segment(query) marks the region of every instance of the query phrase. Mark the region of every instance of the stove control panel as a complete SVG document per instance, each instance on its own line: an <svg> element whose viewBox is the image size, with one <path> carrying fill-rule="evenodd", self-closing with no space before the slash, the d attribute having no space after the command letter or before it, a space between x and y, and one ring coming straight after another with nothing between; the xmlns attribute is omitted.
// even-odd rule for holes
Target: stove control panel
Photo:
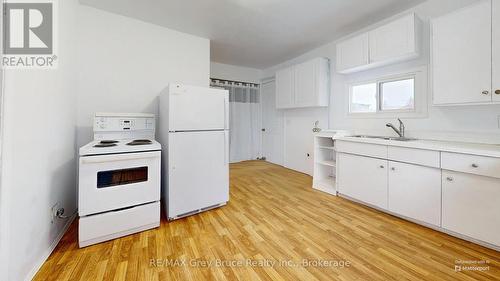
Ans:
<svg viewBox="0 0 500 281"><path fill-rule="evenodd" d="M136 117L130 116L96 116L94 119L94 132L114 132L137 131L155 131L155 117L144 117L140 116Z"/></svg>

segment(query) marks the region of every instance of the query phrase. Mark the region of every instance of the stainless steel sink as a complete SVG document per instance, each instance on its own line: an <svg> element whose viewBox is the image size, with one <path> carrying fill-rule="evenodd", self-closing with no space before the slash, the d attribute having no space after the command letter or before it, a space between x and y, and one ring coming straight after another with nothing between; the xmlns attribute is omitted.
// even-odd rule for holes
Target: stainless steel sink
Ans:
<svg viewBox="0 0 500 281"><path fill-rule="evenodd" d="M349 137L353 137L358 138L379 139L387 140L402 141L413 141L417 140L416 138L400 137L394 137L380 136L362 135L354 135Z"/></svg>

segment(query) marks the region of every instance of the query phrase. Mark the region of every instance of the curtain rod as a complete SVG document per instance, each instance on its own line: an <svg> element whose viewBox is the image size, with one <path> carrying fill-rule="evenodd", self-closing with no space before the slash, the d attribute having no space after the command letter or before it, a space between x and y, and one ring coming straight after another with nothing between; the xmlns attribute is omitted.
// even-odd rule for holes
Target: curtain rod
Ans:
<svg viewBox="0 0 500 281"><path fill-rule="evenodd" d="M258 87L260 84L249 82L237 81L224 79L214 78L210 78L211 80L224 81L224 82L237 83L250 85L254 85L254 86Z"/></svg>

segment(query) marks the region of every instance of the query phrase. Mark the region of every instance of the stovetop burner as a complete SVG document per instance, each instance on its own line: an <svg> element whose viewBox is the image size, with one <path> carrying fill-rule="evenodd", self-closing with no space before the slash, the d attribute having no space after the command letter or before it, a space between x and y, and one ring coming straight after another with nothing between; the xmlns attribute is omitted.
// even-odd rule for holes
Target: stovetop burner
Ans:
<svg viewBox="0 0 500 281"><path fill-rule="evenodd" d="M127 145L132 145L130 146L139 145L148 145L152 144L152 141L147 139L136 139L138 140L134 140L131 142L127 143Z"/></svg>
<svg viewBox="0 0 500 281"><path fill-rule="evenodd" d="M102 140L101 139L100 144L115 144L119 142L120 141L114 140Z"/></svg>
<svg viewBox="0 0 500 281"><path fill-rule="evenodd" d="M112 147L117 145L118 141L114 140L101 140L100 142L94 145L94 147L100 148L107 147Z"/></svg>
<svg viewBox="0 0 500 281"><path fill-rule="evenodd" d="M103 142L99 143L95 145L94 146L94 147L101 148L106 147L110 147L117 146L117 144L115 143L101 143Z"/></svg>

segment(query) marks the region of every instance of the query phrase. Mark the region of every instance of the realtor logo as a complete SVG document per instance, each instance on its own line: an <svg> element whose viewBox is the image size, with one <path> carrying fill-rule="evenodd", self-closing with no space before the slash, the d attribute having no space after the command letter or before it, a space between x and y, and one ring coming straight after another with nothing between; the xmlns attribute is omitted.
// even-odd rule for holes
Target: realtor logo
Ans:
<svg viewBox="0 0 500 281"><path fill-rule="evenodd" d="M41 1L33 0L30 3L10 0L3 4L3 18L2 67L7 68L19 68L23 69L30 68L54 68L56 65L55 44L55 3L50 0Z"/></svg>

